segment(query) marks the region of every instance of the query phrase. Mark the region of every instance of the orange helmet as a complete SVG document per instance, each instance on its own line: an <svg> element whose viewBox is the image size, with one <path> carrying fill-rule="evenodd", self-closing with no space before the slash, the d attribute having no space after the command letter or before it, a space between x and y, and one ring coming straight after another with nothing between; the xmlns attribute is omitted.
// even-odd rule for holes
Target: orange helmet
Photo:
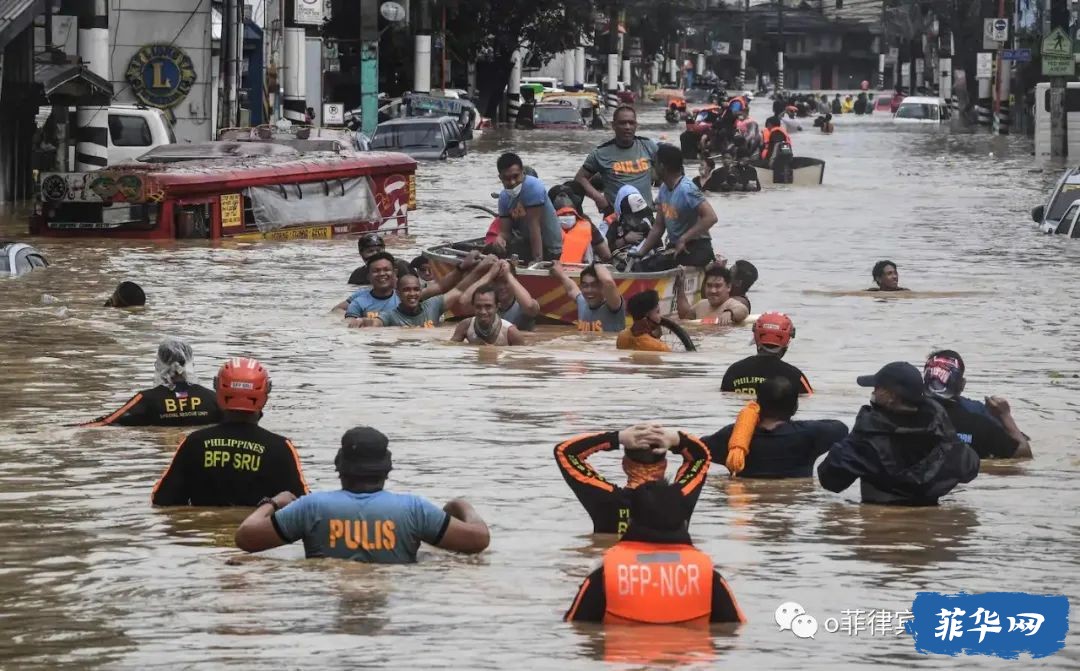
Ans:
<svg viewBox="0 0 1080 671"><path fill-rule="evenodd" d="M241 357L229 359L222 365L214 379L218 405L223 410L230 410L244 412L260 412L266 403L271 389L271 382L268 371L259 361L250 358Z"/></svg>
<svg viewBox="0 0 1080 671"><path fill-rule="evenodd" d="M761 315L756 321L753 328L754 342L759 346L770 346L786 348L795 336L795 328L791 320L786 314L777 312L771 312Z"/></svg>

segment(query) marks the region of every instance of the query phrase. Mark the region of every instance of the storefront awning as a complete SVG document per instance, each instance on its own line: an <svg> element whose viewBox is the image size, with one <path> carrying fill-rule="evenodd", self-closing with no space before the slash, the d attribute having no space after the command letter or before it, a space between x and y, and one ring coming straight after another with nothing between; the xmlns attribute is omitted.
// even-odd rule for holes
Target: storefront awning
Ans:
<svg viewBox="0 0 1080 671"><path fill-rule="evenodd" d="M36 63L34 72L35 82L42 86L44 95L52 105L94 104L107 105L111 101L113 92L111 83L98 75L88 70L84 65L44 63Z"/></svg>

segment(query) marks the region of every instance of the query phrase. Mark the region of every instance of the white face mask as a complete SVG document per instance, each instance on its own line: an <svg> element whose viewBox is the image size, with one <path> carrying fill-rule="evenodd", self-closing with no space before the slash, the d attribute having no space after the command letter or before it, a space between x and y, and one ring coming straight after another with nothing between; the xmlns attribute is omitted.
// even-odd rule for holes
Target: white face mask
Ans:
<svg viewBox="0 0 1080 671"><path fill-rule="evenodd" d="M523 181L512 188L506 189L512 198L517 198L520 194L522 190L523 186Z"/></svg>
<svg viewBox="0 0 1080 671"><path fill-rule="evenodd" d="M575 215L571 214L561 215L558 218L560 224L564 230L569 230L576 225L577 219Z"/></svg>

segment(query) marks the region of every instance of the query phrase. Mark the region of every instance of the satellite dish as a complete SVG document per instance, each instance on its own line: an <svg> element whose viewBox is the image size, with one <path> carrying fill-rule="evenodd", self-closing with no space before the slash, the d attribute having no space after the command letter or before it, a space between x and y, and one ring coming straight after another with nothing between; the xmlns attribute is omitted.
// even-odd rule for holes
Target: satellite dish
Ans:
<svg viewBox="0 0 1080 671"><path fill-rule="evenodd" d="M380 7L380 13L384 19L392 23L403 22L406 18L406 12L403 6L397 2L391 1L382 3Z"/></svg>

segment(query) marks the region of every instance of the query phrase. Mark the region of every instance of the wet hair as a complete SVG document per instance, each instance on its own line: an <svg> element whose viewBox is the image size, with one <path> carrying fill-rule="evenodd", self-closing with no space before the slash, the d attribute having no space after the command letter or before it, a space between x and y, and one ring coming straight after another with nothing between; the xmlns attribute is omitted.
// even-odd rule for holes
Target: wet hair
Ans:
<svg viewBox="0 0 1080 671"><path fill-rule="evenodd" d="M709 278L715 277L719 277L725 280L728 285L732 285L732 272L726 266L714 265L706 269L703 282L707 282Z"/></svg>
<svg viewBox="0 0 1080 671"><path fill-rule="evenodd" d="M633 106L625 104L621 104L616 107L612 114L612 122L622 112L629 112L633 114L636 121L637 116L636 110Z"/></svg>
<svg viewBox="0 0 1080 671"><path fill-rule="evenodd" d="M520 157L516 153L508 152L501 155L497 160L496 166L499 173L502 173L515 165L523 168L523 163Z"/></svg>
<svg viewBox="0 0 1080 671"><path fill-rule="evenodd" d="M872 273L872 277L875 281L883 277L886 268L890 266L897 268L896 264L890 260L880 260L873 266Z"/></svg>
<svg viewBox="0 0 1080 671"><path fill-rule="evenodd" d="M756 396L756 400L760 407L761 417L778 420L788 420L798 411L798 391L789 379L785 377L773 377L767 379L759 385Z"/></svg>
<svg viewBox="0 0 1080 671"><path fill-rule="evenodd" d="M659 295L656 290L650 289L638 293L630 297L627 301L627 310L631 315L634 320L644 319L651 311L659 306Z"/></svg>
<svg viewBox="0 0 1080 671"><path fill-rule="evenodd" d="M538 173L533 167L529 166L523 166L523 171L527 176L531 176L538 179Z"/></svg>
<svg viewBox="0 0 1080 671"><path fill-rule="evenodd" d="M121 303L118 307L133 307L144 306L146 302L146 297L144 291L138 284L128 281L124 281L119 284L114 293Z"/></svg>
<svg viewBox="0 0 1080 671"><path fill-rule="evenodd" d="M418 275L412 272L409 273L406 273L397 278L397 286L401 286L402 281L408 278L416 279L418 288L422 284Z"/></svg>
<svg viewBox="0 0 1080 671"><path fill-rule="evenodd" d="M960 354L954 350L948 349L933 351L927 358L928 360L937 357L953 358L959 363L959 372L963 375L966 370L966 366Z"/></svg>
<svg viewBox="0 0 1080 671"><path fill-rule="evenodd" d="M751 262L744 260L738 260L732 265L731 280L733 291L737 291L741 295L748 291L758 279L758 270Z"/></svg>
<svg viewBox="0 0 1080 671"><path fill-rule="evenodd" d="M686 528L690 511L679 487L664 480L657 480L646 483L631 490L630 497L630 520L633 525L659 531L680 531Z"/></svg>
<svg viewBox="0 0 1080 671"><path fill-rule="evenodd" d="M374 262L381 260L388 260L396 272L397 266L395 257L390 253L383 251L375 254L368 258L366 263L366 267L370 268Z"/></svg>
<svg viewBox="0 0 1080 671"><path fill-rule="evenodd" d="M683 173L683 156L680 148L670 144L663 143L659 145L656 155L656 161L668 171Z"/></svg>
<svg viewBox="0 0 1080 671"><path fill-rule="evenodd" d="M430 260L422 255L416 257L410 261L410 267L414 270L418 270L422 267L426 266L430 266Z"/></svg>
<svg viewBox="0 0 1080 671"><path fill-rule="evenodd" d="M596 264L590 264L582 269L580 272L579 279L584 279L585 276L591 276L596 279L599 280L595 265Z"/></svg>
<svg viewBox="0 0 1080 671"><path fill-rule="evenodd" d="M497 299L497 294L495 285L489 283L485 283L476 289L473 294L472 299L475 302L476 297L482 294L492 294Z"/></svg>

